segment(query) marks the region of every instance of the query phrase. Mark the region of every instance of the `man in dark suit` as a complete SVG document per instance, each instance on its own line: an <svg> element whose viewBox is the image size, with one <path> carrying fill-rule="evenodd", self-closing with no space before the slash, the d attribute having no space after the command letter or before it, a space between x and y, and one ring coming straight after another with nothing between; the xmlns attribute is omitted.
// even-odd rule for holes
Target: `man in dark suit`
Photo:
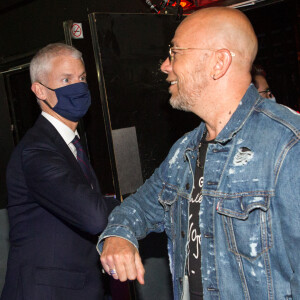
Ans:
<svg viewBox="0 0 300 300"><path fill-rule="evenodd" d="M29 130L13 152L7 169L8 207L10 226L10 249L5 286L0 300L42 300L53 299L58 300L77 299L98 300L103 299L103 290L97 252L95 248L98 233L105 228L108 215L116 204L102 196L96 177L80 144L76 128L79 120L87 112L91 100L86 81L85 67L80 52L74 48L63 44L50 44L38 52L31 62L30 69L32 89L36 96L42 112L33 128Z"/></svg>

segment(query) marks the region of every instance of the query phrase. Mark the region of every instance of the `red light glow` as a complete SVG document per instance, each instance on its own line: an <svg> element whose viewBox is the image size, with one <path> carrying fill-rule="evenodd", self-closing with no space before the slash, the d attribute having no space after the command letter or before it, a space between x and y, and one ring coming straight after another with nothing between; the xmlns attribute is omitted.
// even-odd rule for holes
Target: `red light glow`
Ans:
<svg viewBox="0 0 300 300"><path fill-rule="evenodd" d="M180 6L184 7L182 8L186 8L194 5L192 4L194 3L189 2L191 1L185 0L181 0L180 2ZM175 7L177 4L176 2L171 5L171 6Z"/></svg>
<svg viewBox="0 0 300 300"><path fill-rule="evenodd" d="M181 7L186 8L193 5L192 3L188 1L183 0L180 2L180 6L183 6Z"/></svg>
<svg viewBox="0 0 300 300"><path fill-rule="evenodd" d="M220 1L221 0L193 0L195 1L187 0L181 0L180 2L180 6L181 6L185 9L198 8ZM175 3L171 4L171 6L176 6L177 4L175 0Z"/></svg>

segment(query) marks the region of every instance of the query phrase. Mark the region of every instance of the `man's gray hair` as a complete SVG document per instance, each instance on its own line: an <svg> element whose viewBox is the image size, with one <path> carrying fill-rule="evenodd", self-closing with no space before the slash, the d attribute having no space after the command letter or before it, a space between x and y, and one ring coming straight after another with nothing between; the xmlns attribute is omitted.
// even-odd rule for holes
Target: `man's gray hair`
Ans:
<svg viewBox="0 0 300 300"><path fill-rule="evenodd" d="M42 81L49 71L51 70L52 60L58 56L63 55L69 55L77 59L81 59L83 63L83 61L81 52L72 46L61 43L54 43L46 46L38 51L31 61L30 66L30 72L31 82Z"/></svg>

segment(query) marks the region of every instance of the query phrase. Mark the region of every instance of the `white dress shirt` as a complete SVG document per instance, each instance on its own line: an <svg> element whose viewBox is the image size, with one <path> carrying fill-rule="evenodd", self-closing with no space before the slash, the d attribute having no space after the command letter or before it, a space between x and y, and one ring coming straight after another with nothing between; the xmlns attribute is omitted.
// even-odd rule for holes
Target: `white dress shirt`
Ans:
<svg viewBox="0 0 300 300"><path fill-rule="evenodd" d="M55 118L47 113L43 111L41 113L56 129L61 136L72 152L76 159L77 159L77 151L75 147L72 142L76 135L80 138L78 133L77 130L75 132L61 121Z"/></svg>

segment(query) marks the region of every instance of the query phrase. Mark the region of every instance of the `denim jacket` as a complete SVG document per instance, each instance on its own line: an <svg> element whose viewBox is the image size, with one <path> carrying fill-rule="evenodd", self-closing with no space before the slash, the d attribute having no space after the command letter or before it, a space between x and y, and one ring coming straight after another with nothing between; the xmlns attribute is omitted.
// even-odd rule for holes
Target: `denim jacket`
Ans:
<svg viewBox="0 0 300 300"><path fill-rule="evenodd" d="M251 84L233 115L213 143L209 144L206 156L204 175L203 198L200 208L199 223L201 234L201 259L204 300L231 300L300 299L300 119L300 115L286 107L260 97L256 89ZM198 146L205 128L203 122L199 127L184 136L174 144L167 157L155 172L135 194L129 197L110 214L108 226L99 239L99 251L104 237L119 236L131 242L138 248L137 240L145 237L148 233L165 231L168 237L168 251L174 291L174 299L182 299L182 283L185 272L187 241L189 200L192 193Z"/></svg>

